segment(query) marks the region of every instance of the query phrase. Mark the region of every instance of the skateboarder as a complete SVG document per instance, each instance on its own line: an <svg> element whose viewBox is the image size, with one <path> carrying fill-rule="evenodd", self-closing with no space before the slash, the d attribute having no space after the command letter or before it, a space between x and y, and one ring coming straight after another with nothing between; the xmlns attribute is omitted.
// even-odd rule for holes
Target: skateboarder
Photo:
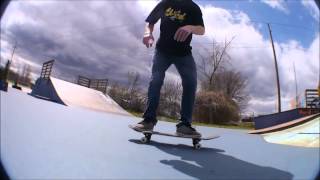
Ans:
<svg viewBox="0 0 320 180"><path fill-rule="evenodd" d="M202 13L198 5L191 0L161 0L146 19L145 32L143 38L143 43L148 48L152 46L154 39L153 34L154 25L161 17L160 32L160 36L156 44L156 48L153 60L152 73L151 80L149 84L147 106L146 110L143 116L144 120L134 126L134 129L140 131L151 131L157 122L156 116L156 112L159 102L160 90L164 81L165 73L171 64L174 64L180 75L182 80L183 92L181 106L181 116L180 121L177 125L177 133L181 135L189 135L202 136L191 126L192 120L192 115L196 89L197 85L197 78L196 65L192 56L190 43L192 39L192 34L203 35L205 31L204 25L202 17Z"/></svg>

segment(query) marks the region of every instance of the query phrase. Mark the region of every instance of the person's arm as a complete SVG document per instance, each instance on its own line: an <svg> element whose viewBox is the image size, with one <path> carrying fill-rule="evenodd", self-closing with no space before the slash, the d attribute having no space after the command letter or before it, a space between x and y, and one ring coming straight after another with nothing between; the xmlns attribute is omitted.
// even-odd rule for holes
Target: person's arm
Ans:
<svg viewBox="0 0 320 180"><path fill-rule="evenodd" d="M161 17L164 12L164 7L165 1L163 0L161 2L157 4L157 5L151 12L147 18L146 21L145 29L143 39L143 44L146 45L147 48L151 47L154 41L154 38L152 34L153 32L154 26Z"/></svg>
<svg viewBox="0 0 320 180"><path fill-rule="evenodd" d="M204 35L205 31L205 28L202 26L187 25L182 27L177 30L174 36L174 40L178 41L179 42L184 42L190 34L203 35Z"/></svg>
<svg viewBox="0 0 320 180"><path fill-rule="evenodd" d="M144 36L148 35L152 35L154 27L154 24L146 23L145 28Z"/></svg>
<svg viewBox="0 0 320 180"><path fill-rule="evenodd" d="M192 13L191 19L188 25L181 27L177 30L174 36L174 39L179 42L183 42L187 39L190 34L203 35L204 35L205 31L204 23L203 21L201 9L196 5L194 8L193 15Z"/></svg>
<svg viewBox="0 0 320 180"><path fill-rule="evenodd" d="M192 33L198 35L204 35L205 33L205 28L203 26L199 25L197 26L189 25Z"/></svg>
<svg viewBox="0 0 320 180"><path fill-rule="evenodd" d="M146 23L145 30L143 38L143 44L146 45L147 48L152 47L153 41L154 43L154 38L152 34L153 33L154 25L155 24Z"/></svg>

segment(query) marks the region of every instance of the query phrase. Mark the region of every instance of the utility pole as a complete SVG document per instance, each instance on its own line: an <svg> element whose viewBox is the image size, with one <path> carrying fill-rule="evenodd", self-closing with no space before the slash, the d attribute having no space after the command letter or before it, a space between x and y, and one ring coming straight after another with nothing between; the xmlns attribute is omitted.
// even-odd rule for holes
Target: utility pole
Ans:
<svg viewBox="0 0 320 180"><path fill-rule="evenodd" d="M320 98L320 56L318 56L319 60L318 58L319 63L318 68L319 73L318 86L317 90L318 94L318 98ZM319 10L320 10L320 2L316 0L317 5Z"/></svg>
<svg viewBox="0 0 320 180"><path fill-rule="evenodd" d="M267 23L269 31L271 41L273 52L275 64L276 77L277 83L277 87L278 103L278 112L281 112L281 100L280 85L279 75L278 71L278 67L277 63L276 54L274 46L273 39L271 31L270 25L271 24Z"/></svg>
<svg viewBox="0 0 320 180"><path fill-rule="evenodd" d="M12 52L12 53L10 61L11 64L12 62L15 51L17 47L17 43L16 41Z"/></svg>

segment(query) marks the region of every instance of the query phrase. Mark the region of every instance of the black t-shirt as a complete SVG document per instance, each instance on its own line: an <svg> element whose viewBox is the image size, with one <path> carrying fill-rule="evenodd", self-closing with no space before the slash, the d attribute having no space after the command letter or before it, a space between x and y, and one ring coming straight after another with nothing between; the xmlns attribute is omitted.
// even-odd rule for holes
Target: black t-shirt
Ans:
<svg viewBox="0 0 320 180"><path fill-rule="evenodd" d="M161 17L160 32L160 36L157 42L156 46L157 50L165 53L179 56L183 56L187 55L191 53L191 49L190 43L192 39L192 34L189 35L185 42L179 42L174 40L174 36L177 30L181 27L187 25L199 25L204 27L204 25L202 17L202 13L198 5L191 0L162 0L152 11L145 21L151 24L155 24Z"/></svg>

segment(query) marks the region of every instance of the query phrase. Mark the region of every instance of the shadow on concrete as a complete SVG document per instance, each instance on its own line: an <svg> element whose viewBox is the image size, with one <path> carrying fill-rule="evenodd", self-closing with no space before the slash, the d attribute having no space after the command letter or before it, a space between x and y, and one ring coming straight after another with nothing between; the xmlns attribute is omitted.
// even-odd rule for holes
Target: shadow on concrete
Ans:
<svg viewBox="0 0 320 180"><path fill-rule="evenodd" d="M1 159L0 162L0 179L3 180L9 180L9 177L5 170L5 169L2 164Z"/></svg>
<svg viewBox="0 0 320 180"><path fill-rule="evenodd" d="M265 167L261 166L241 160L231 156L224 154L224 150L217 149L204 147L198 150L193 149L193 146L169 144L152 141L148 144L144 144L147 146L153 146L164 152L169 154L181 158L178 161L177 158L171 159L166 159L160 160L160 163L170 166L175 169L191 177L199 179L229 179L234 179L253 180L259 179L271 180L269 179L276 180L280 179L282 180L291 179L294 177L291 173L270 167ZM143 144L138 140L134 140L132 139L128 141L138 144Z"/></svg>

